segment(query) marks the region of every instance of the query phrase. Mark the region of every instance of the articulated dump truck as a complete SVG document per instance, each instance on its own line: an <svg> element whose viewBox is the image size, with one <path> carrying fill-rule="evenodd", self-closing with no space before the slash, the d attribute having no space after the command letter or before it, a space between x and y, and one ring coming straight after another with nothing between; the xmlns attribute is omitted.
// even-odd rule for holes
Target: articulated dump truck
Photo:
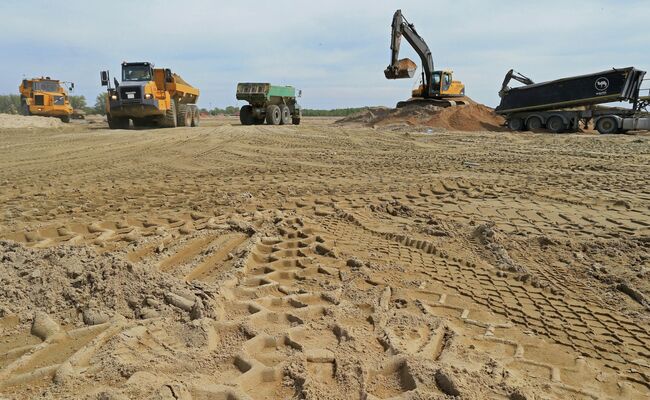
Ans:
<svg viewBox="0 0 650 400"><path fill-rule="evenodd" d="M108 123L111 129L128 129L130 120L135 127L166 127L189 126L195 127L199 125L199 111L196 105L199 95L199 90L186 82L178 75L165 68L155 68L150 62L122 62L122 78L121 82L114 78L114 88L111 84L108 71L101 71L101 85L107 87L106 111Z"/></svg>
<svg viewBox="0 0 650 400"><path fill-rule="evenodd" d="M73 116L74 111L70 103L66 89L59 80L55 80L48 77L40 77L42 78L24 79L19 87L19 91L21 96L21 106L20 113L23 115L31 115L60 118L63 122L68 123ZM71 84L70 89L74 88Z"/></svg>
<svg viewBox="0 0 650 400"><path fill-rule="evenodd" d="M288 124L291 123L295 125L300 124L301 116L301 108L296 99L296 90L291 86L275 86L268 83L239 83L237 86L236 99L246 101L250 104L241 107L240 112L240 120L243 125L263 124L265 122L270 125Z"/></svg>
<svg viewBox="0 0 650 400"><path fill-rule="evenodd" d="M647 110L650 103L650 95L643 95L648 92L642 86L646 72L631 67L614 69L583 75L563 78L551 81L536 83L529 78L513 70L507 72L499 93L501 100L495 111L506 119L507 126L514 131L545 129L555 133L577 131L581 126L586 126L591 122L600 134L624 133L630 130L650 130L650 115ZM631 104L632 108L605 106L606 103L626 102ZM523 86L509 87L511 80L519 81Z"/></svg>

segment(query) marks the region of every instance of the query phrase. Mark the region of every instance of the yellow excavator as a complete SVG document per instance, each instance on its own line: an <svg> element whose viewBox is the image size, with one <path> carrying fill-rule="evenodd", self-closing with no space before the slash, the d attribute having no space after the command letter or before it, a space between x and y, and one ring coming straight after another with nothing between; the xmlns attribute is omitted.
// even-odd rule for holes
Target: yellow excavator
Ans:
<svg viewBox="0 0 650 400"><path fill-rule="evenodd" d="M408 100L397 103L398 108L415 104L429 104L441 107L446 107L465 104L467 101L465 97L465 87L463 83L453 80L453 70L435 70L431 51L425 41L417 32L413 24L409 23L402 14L401 10L397 10L393 16L391 40L391 63L384 71L386 79L399 79L412 78L417 68L416 64L408 58L398 59L402 36L406 39L420 57L423 69L420 82L412 92L412 98Z"/></svg>

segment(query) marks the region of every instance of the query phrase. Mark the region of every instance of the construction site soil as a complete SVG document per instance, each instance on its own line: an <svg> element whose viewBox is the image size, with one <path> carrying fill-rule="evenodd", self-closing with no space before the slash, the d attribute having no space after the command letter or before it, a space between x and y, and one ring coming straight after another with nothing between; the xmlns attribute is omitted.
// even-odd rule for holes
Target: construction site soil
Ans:
<svg viewBox="0 0 650 400"><path fill-rule="evenodd" d="M647 399L650 392L650 136L609 136L494 133L500 122L479 105L396 118L402 111L376 111L337 122L333 119L304 118L300 126L240 126L235 118L206 119L200 128L110 131L102 121L75 122L52 128L0 128L0 398L163 399Z"/></svg>

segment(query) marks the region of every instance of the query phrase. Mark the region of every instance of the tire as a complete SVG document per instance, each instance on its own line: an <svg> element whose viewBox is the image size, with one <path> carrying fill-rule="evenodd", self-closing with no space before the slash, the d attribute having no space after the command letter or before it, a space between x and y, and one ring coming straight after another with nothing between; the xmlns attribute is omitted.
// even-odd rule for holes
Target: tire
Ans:
<svg viewBox="0 0 650 400"><path fill-rule="evenodd" d="M20 114L26 116L32 115L29 109L29 107L27 103L23 103L21 106Z"/></svg>
<svg viewBox="0 0 650 400"><path fill-rule="evenodd" d="M524 126L523 120L520 118L513 118L509 120L508 121L508 127L513 131L519 131L523 130Z"/></svg>
<svg viewBox="0 0 650 400"><path fill-rule="evenodd" d="M70 123L71 118L69 117L71 116L62 116L64 117L60 117L61 121L64 123Z"/></svg>
<svg viewBox="0 0 650 400"><path fill-rule="evenodd" d="M596 127L597 131L601 134L613 134L618 132L618 125L616 121L613 117L605 117L597 120Z"/></svg>
<svg viewBox="0 0 650 400"><path fill-rule="evenodd" d="M281 123L281 119L282 117L280 107L276 105L269 105L266 109L266 121L268 125L278 125Z"/></svg>
<svg viewBox="0 0 650 400"><path fill-rule="evenodd" d="M295 125L299 125L301 120L301 118L294 118L296 117L292 118L292 124Z"/></svg>
<svg viewBox="0 0 650 400"><path fill-rule="evenodd" d="M565 131L566 130L566 126L564 121L560 116L554 115L556 116L551 116L547 121L547 122L546 126L548 130L554 133L561 133Z"/></svg>
<svg viewBox="0 0 650 400"><path fill-rule="evenodd" d="M129 127L129 118L111 117L109 114L107 117L108 124L110 129L128 129Z"/></svg>
<svg viewBox="0 0 650 400"><path fill-rule="evenodd" d="M240 112L240 121L242 125L251 125L254 123L253 110L253 109L251 105L245 105L241 107Z"/></svg>
<svg viewBox="0 0 650 400"><path fill-rule="evenodd" d="M193 107L192 110L192 117L191 126L194 127L198 127L200 123L200 113L198 107Z"/></svg>
<svg viewBox="0 0 650 400"><path fill-rule="evenodd" d="M291 121L291 113L289 108L287 105L281 104L283 105L280 105L281 116L281 120L280 124L282 125L289 124Z"/></svg>
<svg viewBox="0 0 650 400"><path fill-rule="evenodd" d="M544 125L541 119L542 118L536 117L535 116L530 118L527 120L526 125L527 130L532 131L534 131L542 129Z"/></svg>
<svg viewBox="0 0 650 400"><path fill-rule="evenodd" d="M163 120L163 124L162 122L163 127L174 128L178 126L177 123L177 113L176 100L172 100L171 104L170 109L166 110Z"/></svg>
<svg viewBox="0 0 650 400"><path fill-rule="evenodd" d="M177 112L177 126L182 127L191 125L192 111L191 107L185 104L179 104Z"/></svg>

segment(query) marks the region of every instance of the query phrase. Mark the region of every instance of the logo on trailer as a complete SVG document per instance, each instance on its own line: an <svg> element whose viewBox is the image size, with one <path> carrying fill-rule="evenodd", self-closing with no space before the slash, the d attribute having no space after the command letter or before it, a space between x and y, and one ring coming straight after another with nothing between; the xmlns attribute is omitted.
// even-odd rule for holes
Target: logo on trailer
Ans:
<svg viewBox="0 0 650 400"><path fill-rule="evenodd" d="M604 91L608 89L610 83L608 79L605 77L600 77L602 78L598 78L595 82L595 86L596 90L600 91Z"/></svg>

